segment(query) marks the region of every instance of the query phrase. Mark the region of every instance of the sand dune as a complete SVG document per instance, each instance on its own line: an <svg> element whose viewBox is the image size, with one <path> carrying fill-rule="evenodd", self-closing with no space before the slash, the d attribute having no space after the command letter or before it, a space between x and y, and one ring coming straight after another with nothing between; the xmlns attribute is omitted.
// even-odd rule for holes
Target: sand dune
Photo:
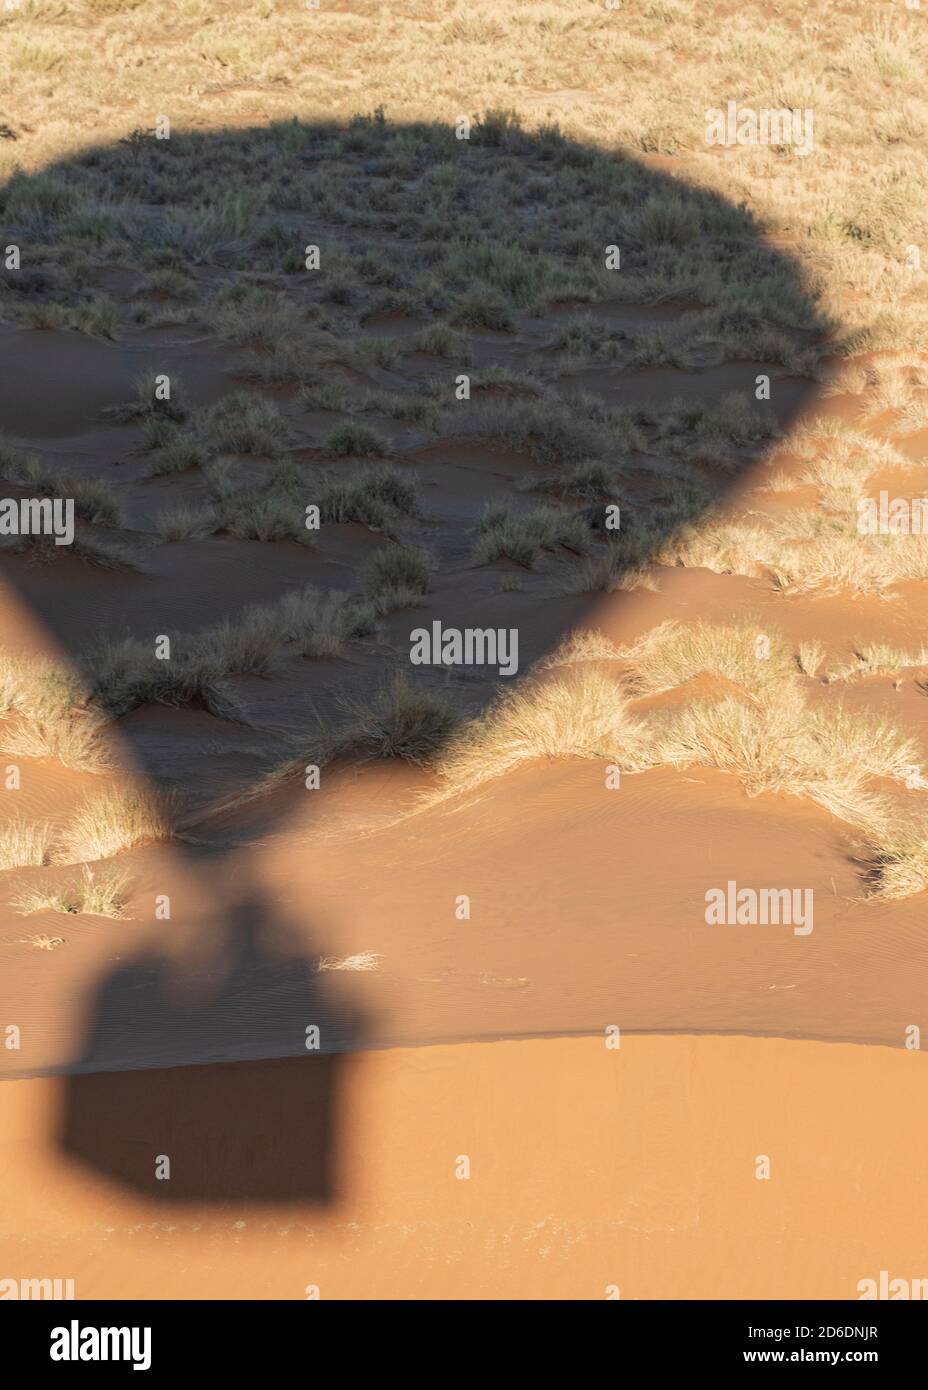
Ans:
<svg viewBox="0 0 928 1390"><path fill-rule="evenodd" d="M7 1196L0 1234L3 1277L73 1277L76 1298L303 1298L604 1299L746 1298L857 1299L859 1282L887 1269L894 1277L915 1278L924 1267L924 1182L913 1159L925 1144L921 1057L885 1049L754 1039L628 1037L615 1052L596 1039L515 1042L364 1053L340 1059L334 1106L317 1132L274 1112L300 1095L318 1106L327 1089L312 1078L325 1059L267 1063L254 1075L237 1065L204 1069L202 1081L184 1086L172 1072L146 1072L143 1086L108 1090L127 1107L120 1125L113 1103L97 1110L98 1144L63 1156L68 1081L15 1082L1 1088L0 1178ZM180 1138L171 1183L154 1181L154 1156ZM264 1192L271 1171L279 1185L271 1200L255 1200L246 1187L251 1176ZM757 1159L769 1158L770 1179L755 1178ZM470 1158L470 1179L455 1177L462 1156ZM105 1149L113 1167L104 1175L97 1161ZM297 1163L289 1139L306 1144Z"/></svg>
<svg viewBox="0 0 928 1390"><path fill-rule="evenodd" d="M326 1020L322 1048L601 1031L610 1022L632 1031L732 1032L905 1045L907 1027L920 1023L925 987L920 948L920 903L866 903L838 822L823 811L782 797L748 800L725 774L656 772L626 779L619 793L603 795L596 764L566 764L557 769L525 768L465 799L360 836L345 828L376 813L396 787L381 776L346 773L344 785L329 792L314 816L291 800L288 826L253 846L226 852L221 884L210 877L211 851L194 849L184 864L168 849L131 850L117 861L132 879L131 920L102 927L98 918L64 919L68 946L52 955L8 948L22 982L17 1014L30 1045L2 1057L7 1074L35 1074L48 1068L104 1069L302 1053L304 1025L320 1009ZM798 935L791 925L708 925L706 890L729 882L802 886L815 893L812 930ZM326 977L320 998L310 975L318 958L369 950L383 956L377 972ZM144 909L168 884L172 890L171 934ZM470 920L455 917L457 891L470 895ZM51 876L68 882L74 869L55 869ZM19 918L18 937L33 923Z"/></svg>
<svg viewBox="0 0 928 1390"><path fill-rule="evenodd" d="M376 13L370 4L252 6L194 0L166 20L150 0L25 1L0 18L8 109L0 102L0 490L17 516L70 507L71 536L0 534L0 1279L74 1278L78 1297L357 1298L843 1298L872 1276L925 1277L921 1184L925 893L928 889L928 543L916 524L928 479L923 38L913 13L867 17L813 0L776 14L684 0L615 9L579 1ZM804 115L810 144L710 140L706 111L738 87L744 102ZM877 496L914 524L867 531Z"/></svg>

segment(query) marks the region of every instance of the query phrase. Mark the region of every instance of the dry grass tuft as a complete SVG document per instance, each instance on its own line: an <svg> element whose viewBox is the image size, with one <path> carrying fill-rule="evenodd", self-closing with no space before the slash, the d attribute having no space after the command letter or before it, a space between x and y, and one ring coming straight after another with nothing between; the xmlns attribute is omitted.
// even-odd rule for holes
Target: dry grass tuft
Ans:
<svg viewBox="0 0 928 1390"><path fill-rule="evenodd" d="M853 663L828 673L827 680L831 683L848 681L865 676L895 676L905 670L928 667L928 648L912 651L901 650L884 643L864 643L855 648Z"/></svg>
<svg viewBox="0 0 928 1390"><path fill-rule="evenodd" d="M882 822L886 814L885 800L868 785L874 778L889 778L904 783L919 760L917 746L885 721L837 708L827 710L809 705L798 681L775 686L749 701L730 696L716 702L699 703L674 712L657 721L655 755L658 762L676 767L708 766L735 774L750 796L775 792L811 799L850 824L867 825Z"/></svg>
<svg viewBox="0 0 928 1390"><path fill-rule="evenodd" d="M928 817L923 813L915 817L897 817L869 832L859 848L858 860L863 865L875 897L890 900L899 900L923 892L928 886Z"/></svg>
<svg viewBox="0 0 928 1390"><path fill-rule="evenodd" d="M489 711L465 726L443 755L437 768L444 784L442 796L468 791L485 781L505 774L531 759L601 758L634 771L650 765L647 725L632 714L618 684L593 666L504 692Z"/></svg>
<svg viewBox="0 0 928 1390"><path fill-rule="evenodd" d="M551 551L561 546L581 555L591 548L588 524L577 513L548 506L538 507L520 514L506 504L494 503L488 506L480 522L478 538L473 553L474 564L482 565L506 558L531 570L543 551Z"/></svg>
<svg viewBox="0 0 928 1390"><path fill-rule="evenodd" d="M619 647L599 632L589 629L577 629L564 639L550 655L535 665L533 669L535 674L554 667L594 661L619 661L623 659L625 649Z"/></svg>
<svg viewBox="0 0 928 1390"><path fill-rule="evenodd" d="M107 722L104 715L87 704L88 694L75 673L52 663L8 656L0 657L0 717L9 721L0 734L0 749L14 756L56 759L71 769L104 772L112 763L101 738Z"/></svg>
<svg viewBox="0 0 928 1390"><path fill-rule="evenodd" d="M431 587L433 563L428 553L420 547L396 545L376 552L368 562L365 573L366 587L376 611L382 614L419 604Z"/></svg>
<svg viewBox="0 0 928 1390"><path fill-rule="evenodd" d="M824 647L817 641L800 642L796 658L798 667L802 674L814 679L825 657Z"/></svg>
<svg viewBox="0 0 928 1390"><path fill-rule="evenodd" d="M761 691L786 680L794 668L788 648L780 635L765 632L761 624L711 624L700 621L687 625L668 620L620 653L630 668L625 680L629 691L637 695L650 695L679 686L702 674L721 676L751 691Z"/></svg>
<svg viewBox="0 0 928 1390"><path fill-rule="evenodd" d="M373 700L345 700L342 705L351 717L350 725L338 741L338 751L358 753L375 758L398 758L419 766L430 766L447 746L460 717L457 708L449 698L437 691L413 685L405 673L393 676Z"/></svg>
<svg viewBox="0 0 928 1390"><path fill-rule="evenodd" d="M40 866L48 863L52 839L52 829L48 823L26 822L20 817L15 817L0 829L0 871L29 866Z"/></svg>
<svg viewBox="0 0 928 1390"><path fill-rule="evenodd" d="M55 863L69 864L106 859L134 846L153 841L164 841L173 838L180 809L179 797L143 787L112 788L87 798L78 809L57 837L52 858Z"/></svg>
<svg viewBox="0 0 928 1390"><path fill-rule="evenodd" d="M383 457L392 452L389 443L381 433L363 424L352 422L343 422L332 429L325 439L324 445L325 451L336 457Z"/></svg>
<svg viewBox="0 0 928 1390"><path fill-rule="evenodd" d="M383 955L379 952L365 951L342 957L323 957L318 960L315 968L317 973L332 971L363 972L370 972L379 970Z"/></svg>
<svg viewBox="0 0 928 1390"><path fill-rule="evenodd" d="M74 915L92 915L118 919L126 918L125 904L128 875L115 872L96 874L88 865L84 865L81 877L76 883L67 886L55 885L27 888L12 900L12 905L22 915L33 915L40 912L51 912Z"/></svg>

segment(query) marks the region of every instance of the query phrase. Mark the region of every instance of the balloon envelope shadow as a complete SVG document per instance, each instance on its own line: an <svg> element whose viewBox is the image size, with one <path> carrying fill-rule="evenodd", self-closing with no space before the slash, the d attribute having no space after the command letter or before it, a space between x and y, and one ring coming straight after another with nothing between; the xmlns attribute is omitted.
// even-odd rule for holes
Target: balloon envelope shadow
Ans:
<svg viewBox="0 0 928 1390"><path fill-rule="evenodd" d="M433 272L418 311L431 313L443 273L449 283L446 319L475 336L474 349L506 358L509 309L500 299L511 289L524 317L535 289L561 311L547 277L555 274L568 302L576 267L621 244L623 276L652 276L656 319L672 311L658 286L680 263L734 291L713 331L758 336L774 301L800 308L806 299L798 266L764 242L751 215L709 191L547 133L536 138L497 121L478 125L467 149L442 125L391 127L375 116L341 129L293 122L267 129L186 134L91 151L44 172L33 197L29 175L16 174L5 191L4 220L28 245L67 236L82 194L113 211L100 236L126 242L120 254L143 269L173 274L235 277L305 293L303 243L317 242L341 257L357 252L357 283L331 283L324 301L337 315L366 289L401 298L420 271ZM301 944L285 956L267 943L281 939L273 907L256 888L239 903L227 925L221 977L207 1000L189 1008L177 997L174 967L156 954L139 955L97 984L85 1036L64 1084L61 1145L68 1154L146 1195L162 1200L332 1200L336 1192L339 1049L378 1040L371 1022L334 1006ZM669 357L650 369L622 369L623 354L634 356L635 325L647 322L641 301L610 301L604 288L601 298L619 319L579 328L577 342L610 338L615 360L602 355L581 379L591 396L569 419L539 414L533 437L551 455L557 435L598 421L596 404L626 406L636 427L648 433L648 409L668 395L705 398L699 374L672 377ZM751 443L732 451L709 491L693 485L706 458L662 470L654 462L687 427L680 423L665 436L651 438L643 491L623 502L631 543L614 551L613 592L624 573L648 563L634 528L644 520L652 552L726 494L758 457ZM195 573L162 571L151 584L113 582L105 597L108 626L147 640L185 618L192 592L226 596L222 570L203 567L202 593ZM83 667L97 622L94 597L50 581L47 567L0 554L0 573ZM139 365L170 364L171 348L164 341L120 352L89 339L77 361L79 398L97 411L114 400L103 378L114 357L120 389L128 389ZM27 429L36 360L20 354L24 376L0 373L0 402L13 428ZM167 781L157 738L144 737L144 724L120 724L135 766L156 786ZM4 289L46 298L71 292L57 264L48 271L10 281ZM782 429L813 393L812 383L783 377L776 408ZM216 381L188 354L192 404L198 409L216 399ZM406 390L384 351L365 386ZM73 377L60 335L48 343L60 379ZM541 602L539 627L548 650L563 636ZM550 363L557 349L536 327L536 359ZM209 627L229 615L199 602L197 623ZM592 591L571 609L573 624L602 599ZM753 393L756 366L744 353L741 386ZM331 185L318 207L299 188L303 175L317 192ZM492 625L481 613L488 591L473 598L474 625ZM306 1028L320 1028L320 1050L306 1051ZM625 442L623 467L636 474L635 445ZM540 398L527 387L517 401L529 413ZM815 337L815 314L810 309L799 343ZM615 199L603 192L608 159L613 166ZM261 334L274 333L262 319L253 339L268 360ZM446 552L458 568L463 553L458 536ZM605 536L592 517L591 543L602 548ZM260 223L251 233L242 223L249 206ZM471 527L469 493L456 509ZM489 374L489 396L510 390ZM476 703L487 704L498 688L488 683ZM458 367L444 362L448 392ZM466 434L466 406L459 401L460 432ZM738 371L724 355L715 369ZM234 294L222 309L235 318ZM135 479L140 496L151 479ZM62 204L59 220L49 187ZM51 393L52 414L64 409Z"/></svg>

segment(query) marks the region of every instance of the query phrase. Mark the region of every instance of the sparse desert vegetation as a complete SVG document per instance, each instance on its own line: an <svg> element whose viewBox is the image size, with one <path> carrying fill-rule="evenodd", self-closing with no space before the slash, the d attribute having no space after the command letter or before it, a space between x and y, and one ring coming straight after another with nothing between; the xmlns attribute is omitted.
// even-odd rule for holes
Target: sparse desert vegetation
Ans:
<svg viewBox="0 0 928 1390"><path fill-rule="evenodd" d="M474 554L474 563L485 564L504 558L531 569L541 553L563 547L578 554L584 553L589 547L589 529L580 516L551 507L539 507L520 513L504 503L488 507L480 523Z"/></svg>
<svg viewBox="0 0 928 1390"><path fill-rule="evenodd" d="M337 751L375 758L401 759L412 764L426 766L431 765L446 745L460 717L454 702L441 692L416 685L406 675L398 675L386 683L372 700L350 699L345 706L349 720L339 739Z"/></svg>
<svg viewBox="0 0 928 1390"><path fill-rule="evenodd" d="M874 477L919 467L905 441L924 425L925 372L916 322L924 286L898 269L893 252L917 238L920 217L913 167L881 198L915 136L910 119L865 130L856 119L861 89L877 93L887 70L906 89L915 75L900 55L908 21L901 15L875 30L872 50L844 20L832 19L835 42L859 72L854 107L840 81L827 98L843 136L822 132L836 189L848 150L879 149L882 170L857 183L844 216L823 215L801 179L795 153L755 148L731 166L659 89L648 109L626 102L618 148L599 138L593 107L578 96L565 123L544 119L528 102L487 98L473 116L467 168L455 164L447 126L426 111L390 111L390 56L374 111L333 110L322 120L294 120L293 91L275 121L209 136L210 178L203 173L204 140L176 117L168 148L141 120L92 152L23 146L3 185L3 216L31 236L33 281L4 280L3 306L12 321L109 340L159 325L195 326L235 359L235 380L205 401L182 364L146 365L99 416L124 430L147 471L132 483L67 470L28 444L5 443L0 459L7 480L50 497L72 496L83 523L73 549L103 567L158 563L158 547L296 543L325 562L330 529L360 524L388 542L322 583L305 583L275 602L241 602L192 634L174 629L174 657L158 661L146 637L113 638L80 655L78 679L26 666L6 683L4 745L12 753L105 770L104 743L133 712L160 705L243 723L247 680L282 681L297 656L338 662L392 614L433 604L442 574L517 564L535 593L554 576L558 595L661 595L662 571L681 567L755 580L793 601L894 593L927 577L923 537L859 535L855 506ZM781 732L825 717L801 689L803 679L827 687L917 672L924 654L867 639L836 665L817 638L755 656L745 626L687 620L672 613L609 663L619 679L619 727L640 726L634 703L706 678L745 691L676 716L676 742L664 730L662 766L700 757L722 766L721 739L750 783L747 743L756 736L789 761ZM401 682L368 687L354 730L364 747L417 752L420 728L431 757L450 728L434 690L415 694ZM585 681L573 723L609 694L575 650L541 662L531 680L477 717L505 729L551 686L537 730L512 746L558 747L555 712L566 682ZM667 21L656 8L635 17L635 40L604 16L575 15L561 36L568 69L585 45L647 76L670 52ZM511 496L493 495L465 527L436 491L433 447L498 462ZM486 61L477 34L531 54L530 32L477 7L468 26L443 19L439 47L473 77ZM756 363L769 365L774 400L782 380L814 382L822 401L853 402L853 416L775 410L753 391ZM681 90L695 95L741 53L748 22L741 16L692 64L685 46L678 55ZM809 51L778 19L751 66L762 77ZM314 207L324 228L322 273L314 278L287 218ZM215 31L197 61L274 68L260 44L218 49ZM118 33L140 41L148 3L102 3ZM125 526L148 488L157 541L140 546ZM688 376L754 363L710 392L674 391ZM129 296L93 278L117 256L138 272ZM150 52L171 91L165 55L190 79L192 58L167 39ZM662 392L627 396L620 384L659 370L673 374ZM45 21L60 44L68 22L29 11L20 20L39 44ZM337 50L332 17L314 17L321 65ZM737 508L721 503L748 461L757 482ZM615 241L627 254L620 277L603 269L601 249ZM685 179L652 170L650 158L688 160ZM465 369L473 397L454 399L449 382ZM303 21L280 13L273 19L278 40ZM486 334L520 348L516 357L486 349ZM686 4L673 8L676 28L696 23ZM612 502L622 527L607 531L601 513ZM387 255L371 249L378 227L390 235ZM309 507L319 507L321 536L305 526ZM237 33L242 17L233 6L222 32ZM429 105L445 80L431 73Z"/></svg>
<svg viewBox="0 0 928 1390"><path fill-rule="evenodd" d="M368 563L365 576L368 593L377 610L384 613L419 603L430 588L433 564L427 552L423 548L397 545L378 551Z"/></svg>
<svg viewBox="0 0 928 1390"><path fill-rule="evenodd" d="M89 915L112 918L123 918L127 915L125 905L128 875L115 872L95 873L88 865L84 865L80 878L69 885L52 884L42 887L32 885L24 889L11 900L15 910L22 915L33 915L44 912L75 915Z"/></svg>
<svg viewBox="0 0 928 1390"><path fill-rule="evenodd" d="M20 818L14 818L4 824L0 830L0 871L27 866L47 864L52 838L52 830L50 824L43 822L27 822Z"/></svg>
<svg viewBox="0 0 928 1390"><path fill-rule="evenodd" d="M49 661L21 659L6 655L0 665L0 717L3 721L0 737L4 751L13 756L57 759L66 767L94 771L106 771L111 761L102 737L106 720L88 704L86 689L73 669Z"/></svg>
<svg viewBox="0 0 928 1390"><path fill-rule="evenodd" d="M861 844L859 851L860 862L869 880L872 890L877 897L896 901L922 893L928 886L928 823L923 813L916 816L897 817L887 824L875 828Z"/></svg>
<svg viewBox="0 0 928 1390"><path fill-rule="evenodd" d="M53 858L54 862L64 864L104 860L136 845L151 841L170 840L174 834L179 807L177 798L145 787L131 786L122 788L114 787L86 798L56 837Z"/></svg>
<svg viewBox="0 0 928 1390"><path fill-rule="evenodd" d="M538 678L523 689L503 693L488 713L463 726L438 766L444 785L437 799L462 794L530 759L597 758L632 774L660 767L709 766L735 775L750 796L774 792L812 799L849 825L878 833L903 811L874 785L880 780L924 788L919 745L890 721L848 709L835 699L828 706L810 702L796 675L797 658L779 636L761 635L747 625L681 625L666 622L629 647L619 647L593 632L577 632L539 668ZM698 676L711 676L741 689L714 699L703 693L670 711L635 709L635 701L686 685Z"/></svg>
<svg viewBox="0 0 928 1390"><path fill-rule="evenodd" d="M916 1273L919 1203L894 1157L924 1148L913 1041L927 989L921 939L928 880L928 189L925 14L899 0L690 1L476 0L396 6L236 0L0 0L0 755L0 952L25 1045L0 1057L62 1087L56 1157L45 1143L11 1248L69 1251L82 1297L150 1287L149 1267L188 1289L239 1295L252 1252L275 1296L305 1287L282 1221L217 1222L201 1268L200 1201L313 1204L312 1242L326 1297L498 1292L586 1299L617 1271L623 1296L849 1297L868 1268ZM785 920L709 922L706 895L734 886L763 900L807 899L808 935ZM153 1154L171 1150L189 1221L140 1222ZM482 1198L468 1219L422 1155L477 1149ZM790 1180L788 1216L746 1195L756 1147ZM710 116L774 115L772 138L710 139ZM621 1114L590 1049L622 1024ZM74 508L68 544L19 521L54 504ZM562 1165L550 1163L551 1113L571 1116ZM533 1172L496 1212L493 1173ZM556 1185L584 1173L582 1212ZM584 1136L614 1133L606 1163ZM806 121L804 149L781 117ZM385 1146L382 1116L405 1120Z"/></svg>

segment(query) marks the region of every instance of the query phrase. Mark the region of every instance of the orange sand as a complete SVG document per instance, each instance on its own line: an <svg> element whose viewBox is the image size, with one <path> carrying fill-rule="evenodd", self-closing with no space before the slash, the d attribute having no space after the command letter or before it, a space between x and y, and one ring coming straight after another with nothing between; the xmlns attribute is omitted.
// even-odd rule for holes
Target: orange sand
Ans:
<svg viewBox="0 0 928 1390"><path fill-rule="evenodd" d="M327 1199L317 1203L176 1201L168 1183L151 1182L152 1198L100 1177L62 1155L58 1143L65 1078L10 1082L0 1086L0 1277L73 1277L77 1298L304 1298L310 1285L324 1298L456 1298L604 1299L613 1284L624 1298L857 1298L857 1282L884 1269L909 1279L928 1275L927 1179L921 1159L928 1136L923 1058L899 1049L738 1037L628 1036L616 1052L595 1037L361 1052L339 1060ZM162 1136L135 1131L122 1146L153 1169ZM233 1064L203 1071L203 1096L243 1084ZM206 1113L201 1116L217 1173L235 1157L222 1147ZM322 1058L259 1063L270 1071L300 1068L307 1079ZM171 1073L132 1073L133 1086L169 1088ZM755 1178L755 1159L770 1156L770 1181ZM470 1158L470 1180L454 1177L460 1155ZM270 1159L255 1131L253 1160ZM198 1162L189 1142L185 1162Z"/></svg>

